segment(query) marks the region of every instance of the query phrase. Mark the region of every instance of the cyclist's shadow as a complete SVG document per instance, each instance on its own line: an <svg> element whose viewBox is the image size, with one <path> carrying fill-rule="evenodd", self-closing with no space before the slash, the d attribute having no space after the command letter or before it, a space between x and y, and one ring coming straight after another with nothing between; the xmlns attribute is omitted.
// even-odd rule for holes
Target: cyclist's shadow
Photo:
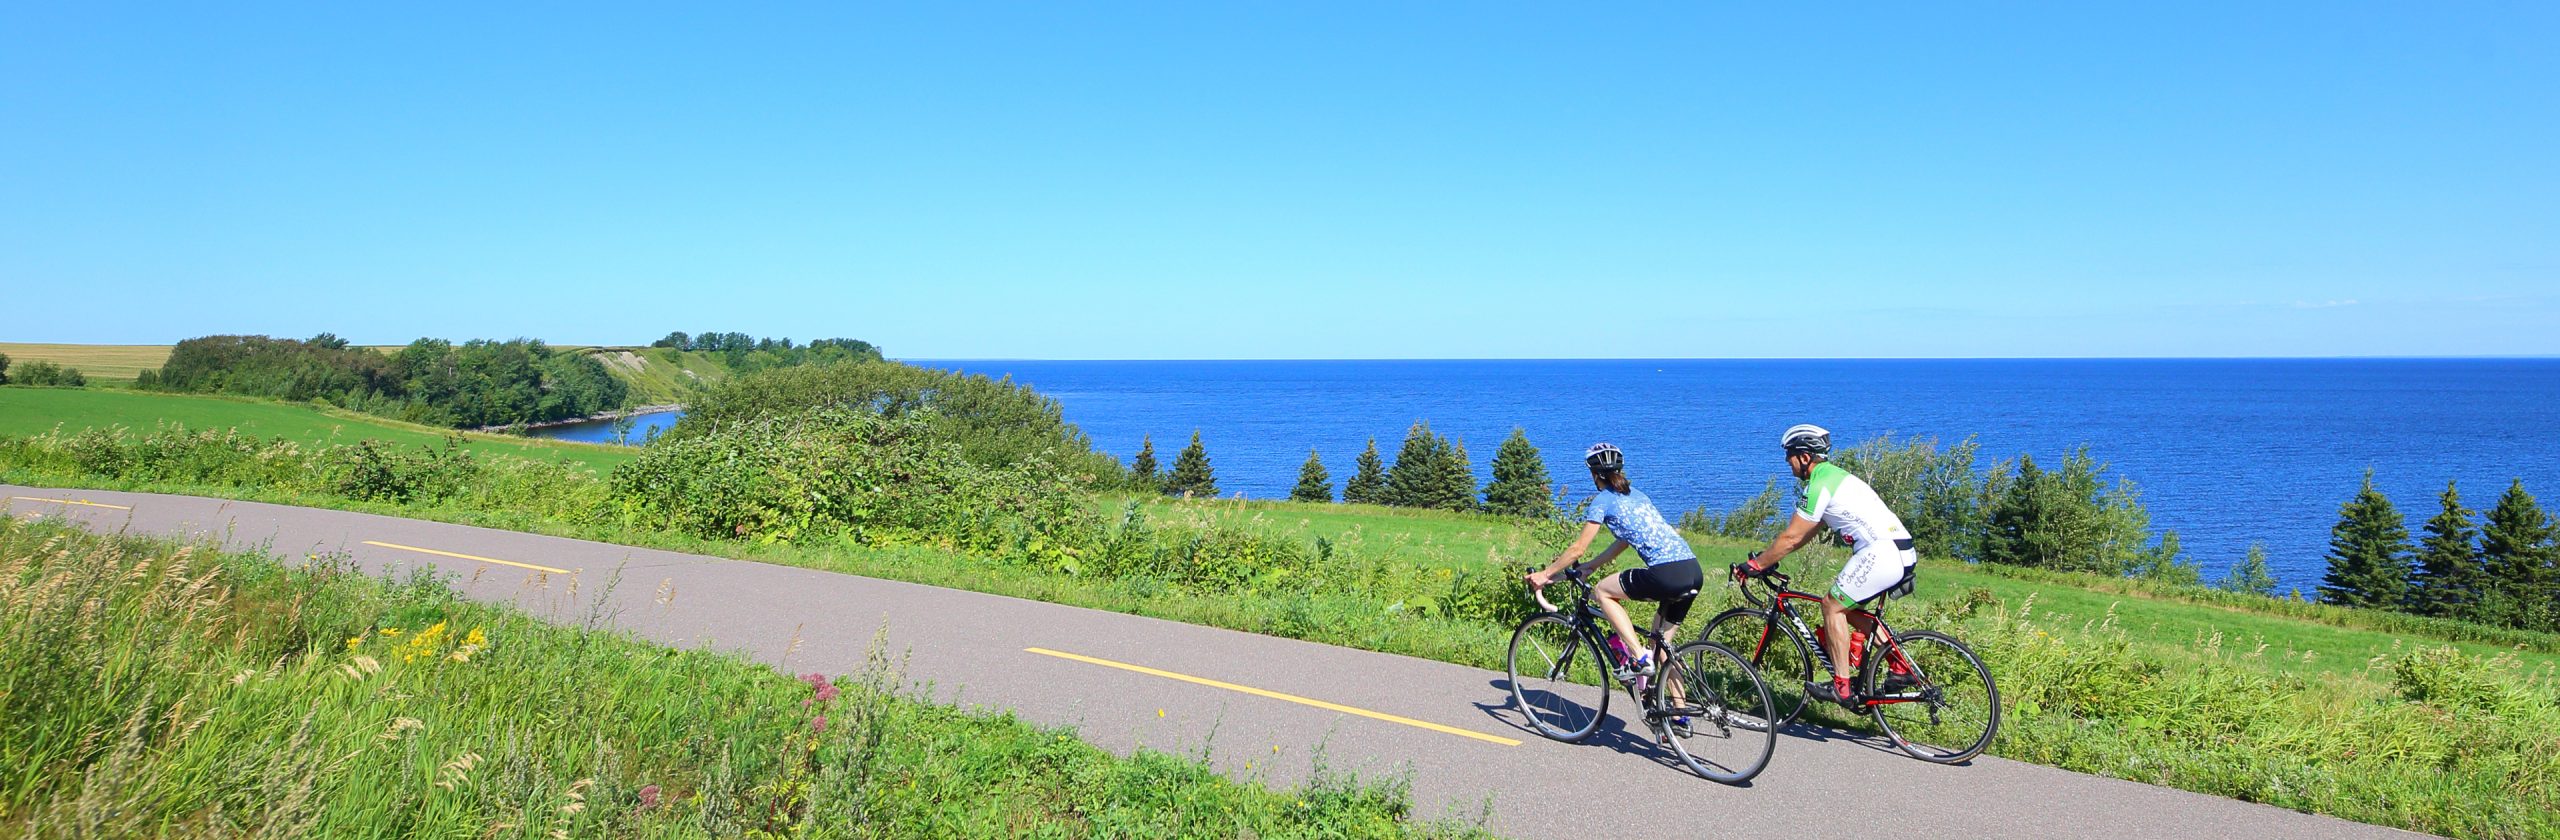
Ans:
<svg viewBox="0 0 2560 840"><path fill-rule="evenodd" d="M1603 747L1628 755L1639 756L1683 773L1691 772L1668 747L1656 743L1650 731L1630 729L1621 713L1633 703L1620 694L1612 697L1611 710L1603 719L1597 731L1575 744ZM1530 738L1545 739L1511 702L1511 685L1506 677L1495 677L1488 684L1501 693L1502 699L1493 703L1477 702L1472 704L1488 717L1525 734ZM1748 781L1736 787L1750 787Z"/></svg>

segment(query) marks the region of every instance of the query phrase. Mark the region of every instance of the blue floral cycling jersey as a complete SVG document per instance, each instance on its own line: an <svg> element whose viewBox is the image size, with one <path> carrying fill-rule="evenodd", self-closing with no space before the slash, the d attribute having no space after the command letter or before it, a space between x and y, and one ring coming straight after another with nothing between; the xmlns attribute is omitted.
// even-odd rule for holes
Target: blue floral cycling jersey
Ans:
<svg viewBox="0 0 2560 840"><path fill-rule="evenodd" d="M1696 554L1641 490L1622 495L1605 490L1594 495L1589 504L1585 521L1604 524L1618 540L1628 543L1650 566L1695 559Z"/></svg>

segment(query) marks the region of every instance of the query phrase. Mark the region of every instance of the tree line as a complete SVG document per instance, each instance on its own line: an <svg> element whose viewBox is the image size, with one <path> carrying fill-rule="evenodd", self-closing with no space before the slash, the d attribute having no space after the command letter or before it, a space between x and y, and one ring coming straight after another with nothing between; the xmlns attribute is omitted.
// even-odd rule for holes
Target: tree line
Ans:
<svg viewBox="0 0 2560 840"><path fill-rule="evenodd" d="M11 374L11 359L5 354L0 354L0 385L15 384L33 386L85 387L87 380L79 369L41 360L28 362L19 366L15 374Z"/></svg>
<svg viewBox="0 0 2560 840"><path fill-rule="evenodd" d="M1463 440L1437 433L1423 420L1411 426L1392 465L1381 456L1374 437L1355 460L1353 475L1342 485L1341 502L1544 518L1558 514L1551 479L1537 448L1516 428L1496 451L1491 480L1479 488ZM1179 451L1171 469L1162 472L1149 435L1129 465L1130 482L1135 488L1194 498L1218 496L1215 477L1199 431L1193 431L1189 444ZM1334 502L1332 478L1318 452L1311 450L1289 497L1294 502Z"/></svg>
<svg viewBox="0 0 2560 840"><path fill-rule="evenodd" d="M2389 498L2375 488L2369 470L2359 491L2342 506L2339 521L2333 526L2327 568L2319 587L2320 599L2331 603L2560 633L2560 522L2542 509L2517 478L2485 514L2465 507L2453 481L2438 495L2439 509L2421 528L2422 537L2413 542L2403 518Z"/></svg>
<svg viewBox="0 0 2560 840"><path fill-rule="evenodd" d="M707 332L696 335L676 330L651 343L649 347L718 354L732 373L741 374L769 369L817 364L885 360L882 350L867 341L847 338L818 339L801 345L786 337L754 337L742 332Z"/></svg>
<svg viewBox="0 0 2560 840"><path fill-rule="evenodd" d="M296 401L323 401L342 407L421 424L457 428L501 426L571 419L623 407L628 388L590 354L561 352L533 339L449 341L424 337L390 354L354 346L334 334L322 333L304 341L259 335L222 335L198 337L179 342L159 371L145 371L137 378L136 389L199 393L221 393Z"/></svg>

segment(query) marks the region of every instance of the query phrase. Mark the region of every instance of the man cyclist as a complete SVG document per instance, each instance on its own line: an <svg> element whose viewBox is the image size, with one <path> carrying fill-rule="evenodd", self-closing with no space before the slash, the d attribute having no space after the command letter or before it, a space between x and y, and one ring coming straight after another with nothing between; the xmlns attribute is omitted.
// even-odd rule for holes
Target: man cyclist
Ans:
<svg viewBox="0 0 2560 840"><path fill-rule="evenodd" d="M1749 575L1765 574L1812 537L1818 527L1829 526L1853 551L1823 603L1824 643L1834 670L1830 684L1807 683L1808 695L1854 708L1858 700L1852 681L1853 630L1849 607L1875 597L1902 582L1918 561L1914 543L1902 522L1866 482L1827 460L1831 447L1829 431L1804 423L1785 430L1780 441L1792 474L1805 482L1801 504L1789 523L1764 551L1754 553L1746 564ZM1873 616L1859 615L1855 631L1859 640L1874 630Z"/></svg>
<svg viewBox="0 0 2560 840"><path fill-rule="evenodd" d="M1613 534L1614 542L1583 568L1586 572L1605 567L1632 545L1647 566L1610 575L1593 586L1601 607L1626 651L1637 660L1617 674L1622 681L1651 671L1650 645L1637 636L1622 601L1632 600L1661 602L1652 627L1656 634L1669 634L1683 621L1704 579L1693 550L1643 493L1633 488L1623 472L1623 455L1618 448L1606 442L1594 444L1586 451L1586 462L1598 491L1590 500L1585 524L1575 542L1545 568L1527 575L1528 584L1541 590L1563 569L1582 558L1604 525Z"/></svg>

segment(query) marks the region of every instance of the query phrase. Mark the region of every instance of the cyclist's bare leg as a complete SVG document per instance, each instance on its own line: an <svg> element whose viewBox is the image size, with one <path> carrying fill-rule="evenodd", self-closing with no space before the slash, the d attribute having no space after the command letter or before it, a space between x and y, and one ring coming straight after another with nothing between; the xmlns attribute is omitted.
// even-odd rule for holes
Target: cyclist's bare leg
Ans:
<svg viewBox="0 0 2560 840"><path fill-rule="evenodd" d="M1602 610L1631 655L1641 655L1649 649L1635 632L1629 615L1622 602L1628 599L1621 580L1623 572L1610 575L1593 588L1599 596Z"/></svg>
<svg viewBox="0 0 2560 840"><path fill-rule="evenodd" d="M1652 631L1655 637L1665 640L1666 647L1669 640L1677 637L1678 625L1665 622L1658 612L1652 624ZM1671 698L1671 702L1674 707L1685 705L1685 687L1681 681L1664 676Z"/></svg>
<svg viewBox="0 0 2560 840"><path fill-rule="evenodd" d="M1854 676L1854 669L1851 665L1849 653L1851 626L1848 612L1835 596L1825 596L1822 601L1825 632L1822 640L1832 663L1835 677L1848 680Z"/></svg>

